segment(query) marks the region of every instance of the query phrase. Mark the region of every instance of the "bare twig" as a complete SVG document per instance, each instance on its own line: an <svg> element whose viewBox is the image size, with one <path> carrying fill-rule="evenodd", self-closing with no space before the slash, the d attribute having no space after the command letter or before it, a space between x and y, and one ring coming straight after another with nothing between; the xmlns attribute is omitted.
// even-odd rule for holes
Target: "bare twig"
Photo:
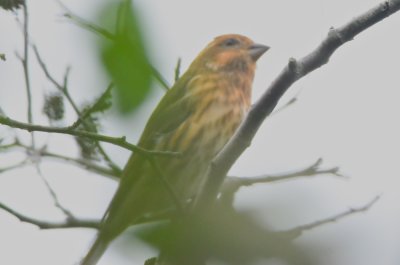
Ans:
<svg viewBox="0 0 400 265"><path fill-rule="evenodd" d="M296 93L297 94L293 97L287 102L282 106L279 108L273 111L270 115L271 116L276 114L286 109L291 106L297 102L300 94L302 90L301 89Z"/></svg>
<svg viewBox="0 0 400 265"><path fill-rule="evenodd" d="M69 93L67 86L67 82L69 73L70 72L70 68L68 66L64 77L64 84L59 83L50 73L48 70L46 65L39 52L37 47L33 44L32 47L38 62L47 79L65 96L70 104L74 110L78 115L79 117L80 111L77 105L74 101Z"/></svg>
<svg viewBox="0 0 400 265"><path fill-rule="evenodd" d="M0 151L5 151L10 150L16 148L21 148L25 151L30 153L31 152L38 152L38 156L44 157L53 158L60 161L71 162L74 164L86 169L97 174L100 174L104 176L109 177L114 180L120 178L121 171L116 171L112 169L107 168L92 162L92 161L86 159L82 159L70 157L63 155L47 151L46 148L42 148L39 150L35 150L30 146L26 145L22 143L17 139L13 142L5 145L0 145ZM19 164L9 167L3 169L7 170L17 168ZM0 168L0 173L3 172Z"/></svg>
<svg viewBox="0 0 400 265"><path fill-rule="evenodd" d="M33 122L32 105L32 96L30 80L29 75L29 38L28 31L29 23L29 19L27 7L27 3L25 1L23 4L23 13L24 17L23 26L23 42L24 40L23 56L24 57L20 58L23 66L23 68L25 83L27 99L27 106L28 104L27 111L28 123L32 124ZM35 142L34 135L32 132L31 137L31 143L32 147L35 147Z"/></svg>
<svg viewBox="0 0 400 265"><path fill-rule="evenodd" d="M374 198L366 204L360 207L354 207L350 208L347 210L327 218L322 219L311 223L299 226L289 230L283 231L281 232L287 234L290 238L294 238L293 239L298 237L305 231L313 229L329 223L336 222L346 217L359 213L368 211L380 198L380 196L377 196Z"/></svg>
<svg viewBox="0 0 400 265"><path fill-rule="evenodd" d="M77 105L70 95L68 88L68 75L71 68L67 67L66 72L64 76L64 81L61 85L49 72L46 65L41 57L37 47L33 44L33 49L39 64L41 67L45 75L52 84L64 94L70 104L76 113L78 117L77 124L83 123L85 125L85 129L89 130L90 126L87 125L82 118L82 114ZM120 171L120 168L113 162L109 156L98 142L95 142L96 146L98 150L105 160L110 167L114 170Z"/></svg>
<svg viewBox="0 0 400 265"><path fill-rule="evenodd" d="M106 168L91 162L91 161L84 159L80 159L69 157L62 155L50 152L43 150L40 154L44 157L54 158L62 161L71 162L79 166L97 174L100 174L107 177L111 177L111 179L119 179L121 175L121 171L116 171L112 169Z"/></svg>
<svg viewBox="0 0 400 265"><path fill-rule="evenodd" d="M56 193L50 184L44 176L41 171L39 165L36 165L36 168L38 173L42 180L45 185L45 186L53 200L55 207L62 211L68 219L75 219L75 218L71 211L61 204L58 197Z"/></svg>
<svg viewBox="0 0 400 265"><path fill-rule="evenodd" d="M16 164L1 168L0 169L0 173L5 173L3 172L9 171L20 168L28 164L29 161L26 159L25 159L20 162L16 163Z"/></svg>
<svg viewBox="0 0 400 265"><path fill-rule="evenodd" d="M0 145L0 151L5 150L7 150L18 146L19 144L19 143L16 139L16 141L9 144Z"/></svg>
<svg viewBox="0 0 400 265"><path fill-rule="evenodd" d="M5 117L0 115L0 124L6 125L15 128L17 128L31 132L34 131L38 131L52 133L64 134L82 137L87 137L99 141L105 142L122 147L126 149L137 153L146 157L149 156L160 155L165 156L180 156L181 154L176 152L166 151L157 151L147 150L135 145L131 144L127 142L125 137L112 137L108 136L80 130L75 130L70 127L52 127L36 125L24 123Z"/></svg>
<svg viewBox="0 0 400 265"><path fill-rule="evenodd" d="M156 172L159 179L162 183L165 188L169 194L171 199L173 200L173 202L178 210L181 212L183 212L184 208L179 197L174 188L168 181L168 180L165 176L157 163L157 161L155 161L154 157L149 157L148 161Z"/></svg>
<svg viewBox="0 0 400 265"><path fill-rule="evenodd" d="M394 13L400 9L400 0L387 0L368 11L355 18L343 26L336 29L330 28L328 35L316 49L304 57L299 60L290 59L288 64L277 77L258 101L253 105L244 121L231 139L213 160L209 167L206 182L201 191L197 199L196 205L200 207L204 206L215 200L222 184L230 168L251 143L251 141L267 116L273 111L279 100L291 85L301 78L327 63L332 54L341 46L345 43L353 39L356 35Z"/></svg>
<svg viewBox="0 0 400 265"><path fill-rule="evenodd" d="M29 217L18 212L2 203L0 203L0 208L9 213L17 218L22 222L24 222L32 224L42 229L49 229L72 228L80 227L85 228L93 228L98 229L100 224L100 220L92 220L74 219L70 219L70 218L64 221L60 222L53 222L40 220L33 218Z"/></svg>
<svg viewBox="0 0 400 265"><path fill-rule="evenodd" d="M157 69L153 66L151 66L151 69L154 77L165 90L169 90L170 88L170 86L166 80Z"/></svg>
<svg viewBox="0 0 400 265"><path fill-rule="evenodd" d="M329 174L333 175L338 177L345 178L345 176L339 172L339 168L337 167L322 169L320 167L323 161L321 157L319 159L309 166L308 166L303 169L285 173L275 174L271 174L259 176L247 177L227 177L221 189L221 193L220 200L228 205L232 204L235 194L241 187L264 183L270 183L289 180L295 179L301 177L314 177Z"/></svg>
<svg viewBox="0 0 400 265"><path fill-rule="evenodd" d="M64 17L67 18L78 26L82 28L95 33L105 38L110 40L114 40L115 39L115 35L107 30L88 21L77 15L73 12L64 4L60 1L58 1L59 5L63 8L65 12Z"/></svg>

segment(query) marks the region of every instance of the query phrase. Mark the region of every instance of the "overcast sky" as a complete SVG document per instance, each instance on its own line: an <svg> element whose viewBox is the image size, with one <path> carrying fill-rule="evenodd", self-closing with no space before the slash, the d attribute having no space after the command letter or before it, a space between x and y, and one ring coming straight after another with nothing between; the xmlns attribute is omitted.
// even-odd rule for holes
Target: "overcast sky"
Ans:
<svg viewBox="0 0 400 265"><path fill-rule="evenodd" d="M349 179L345 180L329 176L245 188L238 194L236 205L240 210L249 211L263 222L277 229L284 229L311 222L366 203L379 194L382 198L367 212L307 232L295 241L319 253L324 257L320 263L325 265L346 264L358 265L399 264L400 227L400 183L399 179L400 149L399 102L400 14L396 14L364 32L338 50L327 65L296 83L281 100L281 106L297 94L298 102L266 120L253 142L231 171L232 175L249 176L295 170L309 165L321 157L325 160L323 166L338 166ZM182 57L182 70L186 68L199 51L216 36L227 33L240 33L272 48L259 60L254 86L253 101L261 95L291 57L300 58L316 47L331 27L341 26L355 16L378 4L379 0L230 1L137 0L135 5L141 17L152 61L171 84L176 60ZM37 44L49 68L61 82L66 66L71 65L70 91L80 104L89 101L106 87L109 81L102 70L94 45L98 37L69 23L60 16L63 12L56 0L41 0L29 5L31 33L31 40ZM59 231L41 231L31 225L22 222L0 210L0 264L14 265L27 264L49 264L72 265L84 255L95 234L90 229L71 229ZM43 162L40 169L58 194L60 201L79 217L100 217L116 186L114 182L57 162ZM22 69L14 51L22 54L22 40L19 28L12 13L0 10L0 53L6 53L7 62L0 62L0 107L10 117L26 121L26 105ZM61 220L63 216L55 207L40 177L32 166L0 175L0 201L30 216L46 220ZM164 92L160 87L155 86L148 102L132 115L121 119L113 109L106 116L105 133L116 136L126 135L129 141L135 142L152 110ZM98 265L117 264L141 264L153 254L150 249L121 249L125 241L120 237ZM40 114L44 94L55 89L45 80L32 55L31 60L35 122L44 124L48 121ZM50 150L76 156L77 151L70 137L39 134L39 143L48 143ZM100 1L66 0L62 2L75 12L91 21L97 21ZM119 148L106 146L114 158L122 167L130 153ZM23 157L17 152L0 156L0 168L11 164ZM0 138L7 138L14 131L0 126ZM64 126L75 118L70 111ZM28 140L27 135L19 132L22 138Z"/></svg>

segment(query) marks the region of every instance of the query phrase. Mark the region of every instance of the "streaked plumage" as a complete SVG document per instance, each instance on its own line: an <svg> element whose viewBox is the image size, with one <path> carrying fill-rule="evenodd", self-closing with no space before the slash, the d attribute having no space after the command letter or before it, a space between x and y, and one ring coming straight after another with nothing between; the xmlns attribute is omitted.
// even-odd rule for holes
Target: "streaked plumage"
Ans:
<svg viewBox="0 0 400 265"><path fill-rule="evenodd" d="M182 202L194 197L198 191L206 170L211 160L221 149L233 134L243 119L250 105L252 83L257 59L268 50L267 46L256 44L246 37L234 34L218 36L204 49L192 63L186 72L164 96L151 116L145 128L138 145L149 150L160 150L181 152L183 157L155 157L155 161L177 196ZM132 154L125 168L119 187L104 217L102 226L92 248L81 264L86 265L96 264L110 242L143 215L174 206L171 196L155 170L146 159L137 154Z"/></svg>

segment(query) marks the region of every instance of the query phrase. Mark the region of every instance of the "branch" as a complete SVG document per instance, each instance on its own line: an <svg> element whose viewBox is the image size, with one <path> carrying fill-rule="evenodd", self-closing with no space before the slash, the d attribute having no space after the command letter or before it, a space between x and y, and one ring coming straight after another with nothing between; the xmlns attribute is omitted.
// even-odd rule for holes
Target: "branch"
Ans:
<svg viewBox="0 0 400 265"><path fill-rule="evenodd" d="M5 173L3 172L9 171L20 168L26 165L29 161L26 159L25 159L20 162L13 165L11 165L6 167L0 168L0 173Z"/></svg>
<svg viewBox="0 0 400 265"><path fill-rule="evenodd" d="M98 229L101 221L95 220L87 220L72 218L68 218L67 220L60 222L53 222L40 220L33 218L27 216L20 213L1 203L0 204L0 208L9 213L17 218L22 222L30 223L42 229L49 229L72 228L76 228L80 227L85 228L93 228Z"/></svg>
<svg viewBox="0 0 400 265"><path fill-rule="evenodd" d="M377 196L374 198L369 202L363 206L350 208L346 211L337 214L327 218L319 220L316 221L305 225L299 226L289 230L284 231L280 232L285 234L289 235L289 237L293 239L298 237L305 231L313 229L329 223L336 222L346 217L348 217L355 214L365 212L369 210L380 198L380 196Z"/></svg>
<svg viewBox="0 0 400 265"><path fill-rule="evenodd" d="M32 47L36 56L37 60L43 71L48 80L65 96L77 115L78 119L77 126L82 121L86 128L85 129L91 128L88 124L82 120L82 114L77 105L70 95L68 88L68 77L70 68L68 67L64 76L64 81L61 85L49 72L46 65L41 57L39 52L36 46L32 44ZM100 144L96 141L96 146L98 150L108 164L112 170L116 170L116 171L120 170L118 166L113 162L105 151ZM109 89L110 87L113 85L109 85Z"/></svg>
<svg viewBox="0 0 400 265"><path fill-rule="evenodd" d="M82 137L87 137L99 141L110 143L121 147L126 149L137 153L146 157L156 155L176 156L180 156L180 153L168 151L155 151L147 150L135 145L131 144L127 142L125 137L112 137L108 136L80 130L75 130L70 127L52 127L36 125L25 123L20 122L0 115L0 124L6 125L10 127L17 128L31 132L34 131L38 131L52 133L64 134Z"/></svg>
<svg viewBox="0 0 400 265"><path fill-rule="evenodd" d="M290 59L288 64L277 77L258 101L253 105L244 121L231 139L213 160L210 165L208 171L205 184L196 200L196 207L203 207L215 200L222 184L230 168L250 144L258 129L267 116L272 112L281 97L291 85L309 73L327 63L330 57L335 51L338 48L355 37L359 33L394 13L400 9L400 0L389 0L380 4L368 11L362 14L343 26L336 29L331 28L327 36L316 49L304 57L298 60Z"/></svg>
<svg viewBox="0 0 400 265"><path fill-rule="evenodd" d="M45 186L53 200L55 207L59 209L67 218L68 219L75 219L75 218L71 211L62 205L56 193L50 184L44 176L41 171L38 164L36 167L38 173L42 180L45 185Z"/></svg>
<svg viewBox="0 0 400 265"><path fill-rule="evenodd" d="M27 98L27 103L28 107L27 109L28 123L32 124L33 122L32 107L32 96L30 80L29 75L29 66L28 62L29 54L29 41L28 28L29 22L28 15L27 4L25 1L23 4L23 14L24 18L23 27L23 42L24 40L23 56L24 57L20 58L23 66L23 68L25 83ZM35 145L34 134L31 134L31 142L33 148Z"/></svg>
<svg viewBox="0 0 400 265"><path fill-rule="evenodd" d="M100 174L107 177L111 177L113 180L120 178L121 171L116 171L112 169L101 166L86 159L82 159L70 157L63 155L47 151L46 147L39 149L34 149L30 146L26 145L22 143L16 138L14 142L10 143L11 144L0 145L0 151L7 151L16 148L21 148L29 153L36 152L38 156L43 157L47 157L56 159L60 161L71 162L74 164L86 169L97 174ZM14 169L24 165L27 163L27 160L24 160L19 163L15 165L4 168L0 168L0 173L3 173L5 171Z"/></svg>
<svg viewBox="0 0 400 265"><path fill-rule="evenodd" d="M46 221L33 218L27 216L12 209L4 204L0 202L0 208L19 219L21 222L25 222L37 226L42 229L54 229L77 228L90 228L99 229L101 224L101 219L97 220L80 219L73 216L70 218L68 218L64 221L58 222ZM177 209L169 208L167 209L147 214L136 220L132 225L137 225L169 219L177 213L176 210Z"/></svg>
<svg viewBox="0 0 400 265"><path fill-rule="evenodd" d="M181 212L183 212L183 206L179 197L174 188L169 182L165 175L161 169L158 165L156 160L152 157L148 157L150 158L148 160L152 167L156 172L158 174L156 174L159 179L162 183L173 202L177 209Z"/></svg>
<svg viewBox="0 0 400 265"><path fill-rule="evenodd" d="M259 176L249 177L230 177L226 178L222 186L221 191L220 201L231 205L233 201L235 193L242 187L247 186L251 186L257 184L265 183L269 183L288 180L295 179L301 177L314 177L327 174L331 174L338 177L344 178L345 176L340 173L338 167L334 167L325 169L321 169L320 167L323 161L321 157L318 160L309 166L304 168L305 169L297 170L292 172L276 174L271 174Z"/></svg>
<svg viewBox="0 0 400 265"><path fill-rule="evenodd" d="M70 68L67 68L64 77L64 84L59 83L50 73L48 70L46 65L40 54L36 45L32 45L33 50L35 54L37 60L43 72L48 80L65 96L72 107L77 114L80 115L80 113L79 109L69 93L67 85Z"/></svg>
<svg viewBox="0 0 400 265"><path fill-rule="evenodd" d="M120 177L120 171L116 171L112 169L106 168L91 162L92 161L84 159L80 159L64 156L59 154L53 153L44 150L40 152L40 156L54 158L62 161L71 162L92 172L103 175L103 176L110 177L113 179L119 179Z"/></svg>

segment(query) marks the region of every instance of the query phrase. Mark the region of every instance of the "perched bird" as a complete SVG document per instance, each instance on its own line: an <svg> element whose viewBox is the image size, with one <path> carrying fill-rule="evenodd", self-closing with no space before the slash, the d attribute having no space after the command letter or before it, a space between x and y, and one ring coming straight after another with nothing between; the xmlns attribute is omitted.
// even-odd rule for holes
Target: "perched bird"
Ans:
<svg viewBox="0 0 400 265"><path fill-rule="evenodd" d="M164 210L175 206L174 200L178 200L184 203L195 196L204 178L208 166L212 159L223 147L232 136L245 116L250 105L252 84L255 70L255 63L270 47L255 43L247 37L235 34L218 36L198 55L184 74L164 96L150 117L139 141L138 145L148 150L171 151L182 153L180 157L168 156L153 156L151 160L137 153L132 154L123 172L119 187L106 212L96 239L88 254L82 261L81 265L91 265L96 264L110 243L129 226L133 224L146 214Z"/></svg>

